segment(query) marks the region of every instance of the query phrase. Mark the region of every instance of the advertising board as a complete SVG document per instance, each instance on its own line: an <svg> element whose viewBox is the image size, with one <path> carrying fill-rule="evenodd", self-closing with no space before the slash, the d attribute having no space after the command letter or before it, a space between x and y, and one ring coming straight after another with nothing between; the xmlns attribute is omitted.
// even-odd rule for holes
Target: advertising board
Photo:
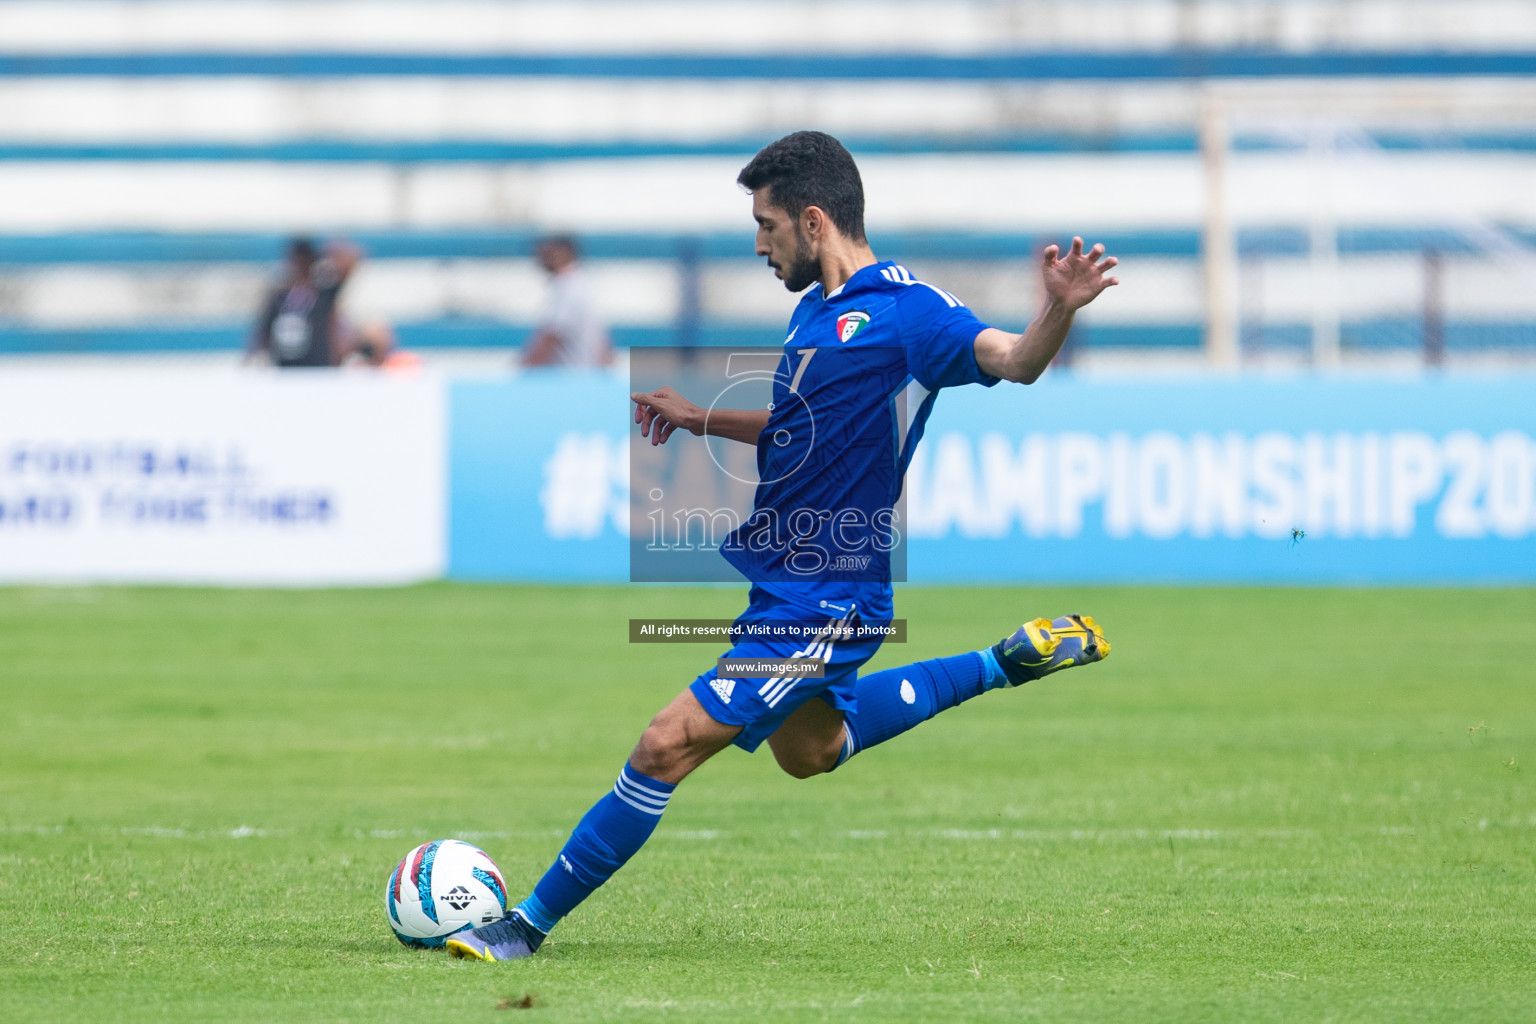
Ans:
<svg viewBox="0 0 1536 1024"><path fill-rule="evenodd" d="M368 373L111 370L10 371L0 382L0 582L150 582L297 585L396 583L438 577L444 572L444 384L432 377L399 378Z"/></svg>
<svg viewBox="0 0 1536 1024"><path fill-rule="evenodd" d="M1033 386L971 387L941 394L908 474L906 519L911 582L1184 582L1370 584L1536 583L1536 379L1527 375L1422 377L1216 376L1122 379L1053 374ZM623 381L598 375L458 383L453 386L451 576L474 579L621 580L628 578L630 409ZM680 434L670 444L701 444Z"/></svg>

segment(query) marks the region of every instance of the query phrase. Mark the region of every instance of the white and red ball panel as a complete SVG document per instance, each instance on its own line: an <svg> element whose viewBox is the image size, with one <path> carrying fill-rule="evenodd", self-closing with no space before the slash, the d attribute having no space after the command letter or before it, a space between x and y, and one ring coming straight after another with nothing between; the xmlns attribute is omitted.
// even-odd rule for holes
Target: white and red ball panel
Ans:
<svg viewBox="0 0 1536 1024"><path fill-rule="evenodd" d="M384 898L390 926L401 943L420 948L441 946L446 937L462 930L498 920L506 915L506 886L498 868L487 854L473 844L447 838L420 845L407 854L390 876Z"/></svg>

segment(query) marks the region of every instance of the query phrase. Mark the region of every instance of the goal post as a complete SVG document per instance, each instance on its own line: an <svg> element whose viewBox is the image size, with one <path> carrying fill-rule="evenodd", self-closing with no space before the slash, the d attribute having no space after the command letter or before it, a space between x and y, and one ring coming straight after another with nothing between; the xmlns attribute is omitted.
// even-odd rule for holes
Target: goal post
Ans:
<svg viewBox="0 0 1536 1024"><path fill-rule="evenodd" d="M1205 359L1215 369L1279 357L1324 368L1369 358L1440 360L1477 354L1536 360L1536 207L1507 189L1524 160L1536 160L1523 140L1536 139L1536 81L1475 79L1252 82L1212 81L1203 86L1199 108L1199 134L1204 182L1201 245ZM1482 164L1512 167L1501 179Z"/></svg>

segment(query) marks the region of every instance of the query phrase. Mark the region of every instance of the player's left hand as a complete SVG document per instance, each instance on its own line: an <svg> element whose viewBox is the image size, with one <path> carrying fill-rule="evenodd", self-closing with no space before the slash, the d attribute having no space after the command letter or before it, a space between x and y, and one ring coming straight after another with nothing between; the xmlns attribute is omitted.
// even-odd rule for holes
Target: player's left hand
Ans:
<svg viewBox="0 0 1536 1024"><path fill-rule="evenodd" d="M1043 281L1048 298L1059 303L1069 311L1074 311L1088 304L1104 290L1119 283L1117 278L1104 275L1119 263L1116 257L1109 257L1100 261L1106 250L1102 244L1096 244L1085 255L1082 237L1074 237L1070 250L1064 257L1060 255L1059 246L1051 245L1044 250L1042 258Z"/></svg>

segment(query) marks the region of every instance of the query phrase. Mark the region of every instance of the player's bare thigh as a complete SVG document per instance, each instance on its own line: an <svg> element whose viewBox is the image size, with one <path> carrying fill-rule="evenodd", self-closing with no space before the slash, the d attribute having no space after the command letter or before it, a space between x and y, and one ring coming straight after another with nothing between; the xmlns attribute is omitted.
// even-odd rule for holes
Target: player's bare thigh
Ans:
<svg viewBox="0 0 1536 1024"><path fill-rule="evenodd" d="M836 766L843 744L843 713L820 698L809 699L787 717L783 723L767 740L778 764L787 773L797 778L807 778L829 771Z"/></svg>
<svg viewBox="0 0 1536 1024"><path fill-rule="evenodd" d="M685 689L652 719L629 758L630 767L652 778L671 784L677 784L710 757L726 747L741 730L741 726L724 724L710 717L691 690Z"/></svg>

